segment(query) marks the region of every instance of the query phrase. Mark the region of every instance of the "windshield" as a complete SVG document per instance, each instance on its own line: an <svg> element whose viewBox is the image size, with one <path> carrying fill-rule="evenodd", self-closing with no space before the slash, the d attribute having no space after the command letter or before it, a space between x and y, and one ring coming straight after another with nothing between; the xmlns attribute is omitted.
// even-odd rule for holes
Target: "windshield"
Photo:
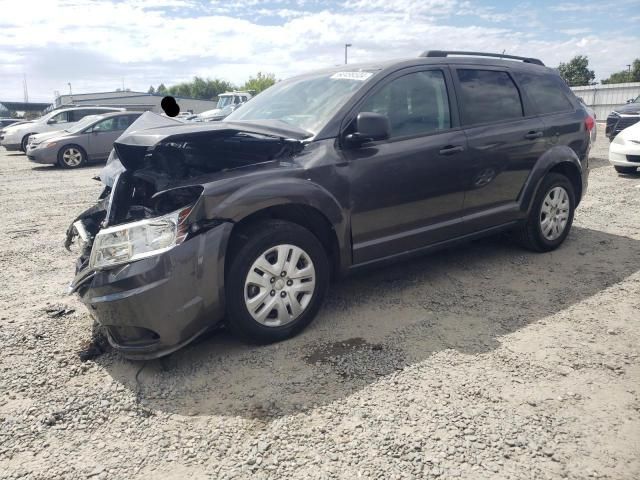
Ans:
<svg viewBox="0 0 640 480"><path fill-rule="evenodd" d="M78 133L102 116L98 115L91 115L85 117L76 123L70 128L64 131L73 134Z"/></svg>
<svg viewBox="0 0 640 480"><path fill-rule="evenodd" d="M258 95L249 102L244 104L225 119L229 121L246 120L279 120L308 131L315 135L345 103L356 91L360 89L373 74L373 71L346 71L342 72L333 72L300 77L278 83Z"/></svg>
<svg viewBox="0 0 640 480"><path fill-rule="evenodd" d="M217 109L221 109L232 104L233 102L233 96L220 96L217 105Z"/></svg>

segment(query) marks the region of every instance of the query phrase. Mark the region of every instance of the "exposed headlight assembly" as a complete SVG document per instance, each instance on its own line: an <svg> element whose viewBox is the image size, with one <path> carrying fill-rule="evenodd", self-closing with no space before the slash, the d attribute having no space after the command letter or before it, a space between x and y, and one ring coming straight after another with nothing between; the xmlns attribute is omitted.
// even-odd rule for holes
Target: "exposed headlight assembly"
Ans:
<svg viewBox="0 0 640 480"><path fill-rule="evenodd" d="M188 232L188 226L186 220L191 210L190 206L160 217L133 222L103 229L95 237L92 248L89 265L93 269L104 269L161 254L184 242Z"/></svg>

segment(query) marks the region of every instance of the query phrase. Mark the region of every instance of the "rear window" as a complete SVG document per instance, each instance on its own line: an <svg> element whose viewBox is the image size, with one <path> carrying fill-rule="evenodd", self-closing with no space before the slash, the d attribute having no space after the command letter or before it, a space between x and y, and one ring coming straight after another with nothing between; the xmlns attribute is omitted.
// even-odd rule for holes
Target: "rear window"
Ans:
<svg viewBox="0 0 640 480"><path fill-rule="evenodd" d="M92 110L74 110L76 111L71 111L69 112L72 119L71 121L76 122L82 119L87 116L92 115L96 115L94 114L98 113ZM99 112L102 113L104 112Z"/></svg>
<svg viewBox="0 0 640 480"><path fill-rule="evenodd" d="M561 78L550 75L539 75L524 73L518 73L517 78L524 91L533 103L537 114L545 114L575 110L564 91Z"/></svg>
<svg viewBox="0 0 640 480"><path fill-rule="evenodd" d="M458 69L457 73L461 89L460 97L462 120L465 125L496 122L523 117L523 109L519 91L511 78L506 72L487 70L465 69Z"/></svg>

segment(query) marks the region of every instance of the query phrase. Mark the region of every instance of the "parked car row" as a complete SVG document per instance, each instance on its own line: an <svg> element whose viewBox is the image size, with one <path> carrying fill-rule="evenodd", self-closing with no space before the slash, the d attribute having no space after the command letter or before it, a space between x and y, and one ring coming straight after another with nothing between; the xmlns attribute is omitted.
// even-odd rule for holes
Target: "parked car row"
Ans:
<svg viewBox="0 0 640 480"><path fill-rule="evenodd" d="M616 136L625 129L635 124L640 121L640 95L637 98L628 100L626 104L619 107L612 111L607 118L605 134L612 142Z"/></svg>
<svg viewBox="0 0 640 480"><path fill-rule="evenodd" d="M57 164L65 168L75 168L83 166L87 162L106 159L113 147L114 142L143 112L117 112L88 116L67 129L60 131L31 135L27 150L28 159L37 163L46 164Z"/></svg>
<svg viewBox="0 0 640 480"><path fill-rule="evenodd" d="M12 125L16 125L14 124L18 123L22 121L20 119L10 118L0 118L0 129L7 126Z"/></svg>
<svg viewBox="0 0 640 480"><path fill-rule="evenodd" d="M617 172L625 174L632 174L636 172L640 166L640 122L637 122L631 126L626 128L620 132L613 138L609 148L609 160Z"/></svg>
<svg viewBox="0 0 640 480"><path fill-rule="evenodd" d="M122 108L104 107L73 107L54 110L34 120L8 126L3 128L0 134L0 145L9 151L19 151L26 152L30 136L41 133L60 130L70 127L83 118L89 115L126 110Z"/></svg>

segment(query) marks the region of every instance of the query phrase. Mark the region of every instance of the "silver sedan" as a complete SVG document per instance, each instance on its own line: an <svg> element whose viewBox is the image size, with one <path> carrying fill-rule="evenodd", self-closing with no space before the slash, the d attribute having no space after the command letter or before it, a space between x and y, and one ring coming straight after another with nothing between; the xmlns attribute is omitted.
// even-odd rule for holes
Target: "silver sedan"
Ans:
<svg viewBox="0 0 640 480"><path fill-rule="evenodd" d="M115 140L140 116L142 112L118 112L105 114L93 119L89 122L82 122L68 130L61 131L52 136L44 135L40 138L35 138L28 144L27 155L30 161L42 164L57 164L65 168L78 168L91 161L103 160L107 158Z"/></svg>

